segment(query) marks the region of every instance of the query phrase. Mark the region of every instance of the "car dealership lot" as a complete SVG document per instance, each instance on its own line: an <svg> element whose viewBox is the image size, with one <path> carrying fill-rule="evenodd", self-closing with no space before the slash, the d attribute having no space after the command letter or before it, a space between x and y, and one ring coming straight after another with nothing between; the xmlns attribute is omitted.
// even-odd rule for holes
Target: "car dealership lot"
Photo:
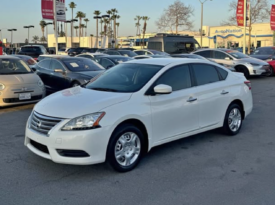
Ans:
<svg viewBox="0 0 275 205"><path fill-rule="evenodd" d="M220 204L226 205L236 204L249 205L274 204L275 198L274 182L275 156L274 122L275 78L251 78L254 101L254 109L244 122L241 132L237 136L231 137L223 135L217 130L201 134L163 145L152 149L135 170L122 174L115 172L106 164L90 166L75 166L56 164L33 154L23 145L25 124L33 105L29 105L0 109L0 174L1 178L0 189L0 204L111 204L182 204L186 205L193 204L213 205Z"/></svg>

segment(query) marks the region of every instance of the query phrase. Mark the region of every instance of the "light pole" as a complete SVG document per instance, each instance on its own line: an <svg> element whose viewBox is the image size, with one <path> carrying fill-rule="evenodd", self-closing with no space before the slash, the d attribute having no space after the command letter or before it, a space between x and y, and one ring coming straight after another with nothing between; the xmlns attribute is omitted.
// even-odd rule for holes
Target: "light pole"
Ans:
<svg viewBox="0 0 275 205"><path fill-rule="evenodd" d="M109 25L105 23L104 28L104 32L106 32L105 34L104 41L103 39L104 43L104 45L102 41L102 46L100 47L105 48L106 41L107 37L108 29ZM110 15L103 15L100 17L104 19L107 18L110 20ZM105 30L105 24L107 26L106 29L106 31Z"/></svg>
<svg viewBox="0 0 275 205"><path fill-rule="evenodd" d="M34 26L32 25L28 26L24 26L23 28L27 28L28 30L28 45L29 43L29 30L30 28L34 28Z"/></svg>
<svg viewBox="0 0 275 205"><path fill-rule="evenodd" d="M9 29L7 30L11 32L11 48L13 44L13 31L17 31L17 29ZM13 53L13 50L12 51Z"/></svg>
<svg viewBox="0 0 275 205"><path fill-rule="evenodd" d="M94 20L95 18L97 22L97 24L96 27L97 25L96 32L96 46L98 49L98 20L102 18L101 16L94 16Z"/></svg>
<svg viewBox="0 0 275 205"><path fill-rule="evenodd" d="M72 23L72 21L70 20L66 20L68 21L64 21L65 25L65 29L64 27L65 31L65 39L66 45L65 46L67 49L67 23Z"/></svg>
<svg viewBox="0 0 275 205"><path fill-rule="evenodd" d="M45 24L46 29L46 33L47 45L48 43L48 27L46 26L51 25L54 23L49 23L51 22Z"/></svg>
<svg viewBox="0 0 275 205"><path fill-rule="evenodd" d="M207 0L199 0L201 4L201 27L200 32L201 40L200 45L202 48L202 43L203 29L202 31L203 25L203 6L206 1L209 1ZM208 0L211 1L213 0Z"/></svg>

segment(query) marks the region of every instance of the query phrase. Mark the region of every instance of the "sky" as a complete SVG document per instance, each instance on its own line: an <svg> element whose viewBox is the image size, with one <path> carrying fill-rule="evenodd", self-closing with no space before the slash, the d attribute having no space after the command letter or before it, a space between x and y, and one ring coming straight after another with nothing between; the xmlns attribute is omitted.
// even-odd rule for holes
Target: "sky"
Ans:
<svg viewBox="0 0 275 205"><path fill-rule="evenodd" d="M119 36L131 36L135 35L136 31L134 18L137 15L150 17L147 27L147 32L158 32L155 22L161 15L164 9L174 2L174 0L74 0L77 5L74 14L78 11L86 12L86 16L90 21L88 24L88 34L96 34L96 22L93 18L93 12L96 10L100 10L102 15L106 13L106 11L113 8L117 9L121 18L118 20L120 24L119 31ZM30 29L30 38L35 35L42 37L42 32L39 23L42 19L41 10L41 0L1 0L0 25L0 30L2 30L2 38L7 38L9 42L11 38L11 33L4 28L12 29L13 27L17 29L13 36L13 43L24 42L27 37L27 29L24 29L23 26L34 25L35 29ZM233 0L208 0L204 5L204 25L211 26L219 26L223 20L227 19L229 15L228 10L228 5ZM187 5L191 5L194 9L194 15L192 18L194 22L194 29L192 30L198 31L200 27L201 17L201 5L199 0L180 0ZM71 11L68 6L68 5L72 0L66 0L66 5L68 8L67 19L71 19ZM48 27L49 34L53 32L53 26ZM269 0L270 4L275 0Z"/></svg>

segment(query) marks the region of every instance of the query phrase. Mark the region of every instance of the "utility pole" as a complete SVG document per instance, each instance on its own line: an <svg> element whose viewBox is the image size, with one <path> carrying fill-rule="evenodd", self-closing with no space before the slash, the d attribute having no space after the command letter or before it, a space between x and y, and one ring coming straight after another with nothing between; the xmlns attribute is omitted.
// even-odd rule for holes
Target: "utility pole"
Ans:
<svg viewBox="0 0 275 205"><path fill-rule="evenodd" d="M54 15L54 19L55 31L55 39L56 43L55 47L56 51L56 55L58 52L58 34L57 21L56 6L56 0L53 0Z"/></svg>
<svg viewBox="0 0 275 205"><path fill-rule="evenodd" d="M202 47L203 41L202 37L203 39L203 9L204 3L208 0L199 0L201 4L201 22L200 37L201 37L200 44L201 48ZM211 0L210 0L208 1L213 1Z"/></svg>
<svg viewBox="0 0 275 205"><path fill-rule="evenodd" d="M243 46L243 53L246 54L246 29L247 19L246 21L247 13L247 0L244 0L244 6L243 4L244 12L244 18L243 16L244 21L243 26L244 24L244 31Z"/></svg>

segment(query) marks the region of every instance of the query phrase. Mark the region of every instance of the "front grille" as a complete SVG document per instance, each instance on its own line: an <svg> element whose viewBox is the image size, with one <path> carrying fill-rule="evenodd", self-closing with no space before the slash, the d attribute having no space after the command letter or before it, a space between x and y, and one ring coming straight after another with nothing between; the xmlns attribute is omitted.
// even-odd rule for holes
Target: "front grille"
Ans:
<svg viewBox="0 0 275 205"><path fill-rule="evenodd" d="M40 114L34 111L31 117L31 121L30 128L40 133L47 135L50 130L60 122L63 120L61 118L57 118L45 116Z"/></svg>
<svg viewBox="0 0 275 205"><path fill-rule="evenodd" d="M59 154L60 155L64 157L73 157L78 158L85 157L89 157L90 155L84 151L80 150L64 150L58 149L57 151Z"/></svg>
<svg viewBox="0 0 275 205"><path fill-rule="evenodd" d="M49 150L48 150L47 146L41 144L35 141L31 140L30 141L31 145L33 146L40 151L45 153L48 154L49 154Z"/></svg>
<svg viewBox="0 0 275 205"><path fill-rule="evenodd" d="M42 99L42 95L37 95L39 96L32 96L32 98L31 99L23 100L19 100L19 98L5 98L3 99L4 103L13 103L22 102L33 101Z"/></svg>

